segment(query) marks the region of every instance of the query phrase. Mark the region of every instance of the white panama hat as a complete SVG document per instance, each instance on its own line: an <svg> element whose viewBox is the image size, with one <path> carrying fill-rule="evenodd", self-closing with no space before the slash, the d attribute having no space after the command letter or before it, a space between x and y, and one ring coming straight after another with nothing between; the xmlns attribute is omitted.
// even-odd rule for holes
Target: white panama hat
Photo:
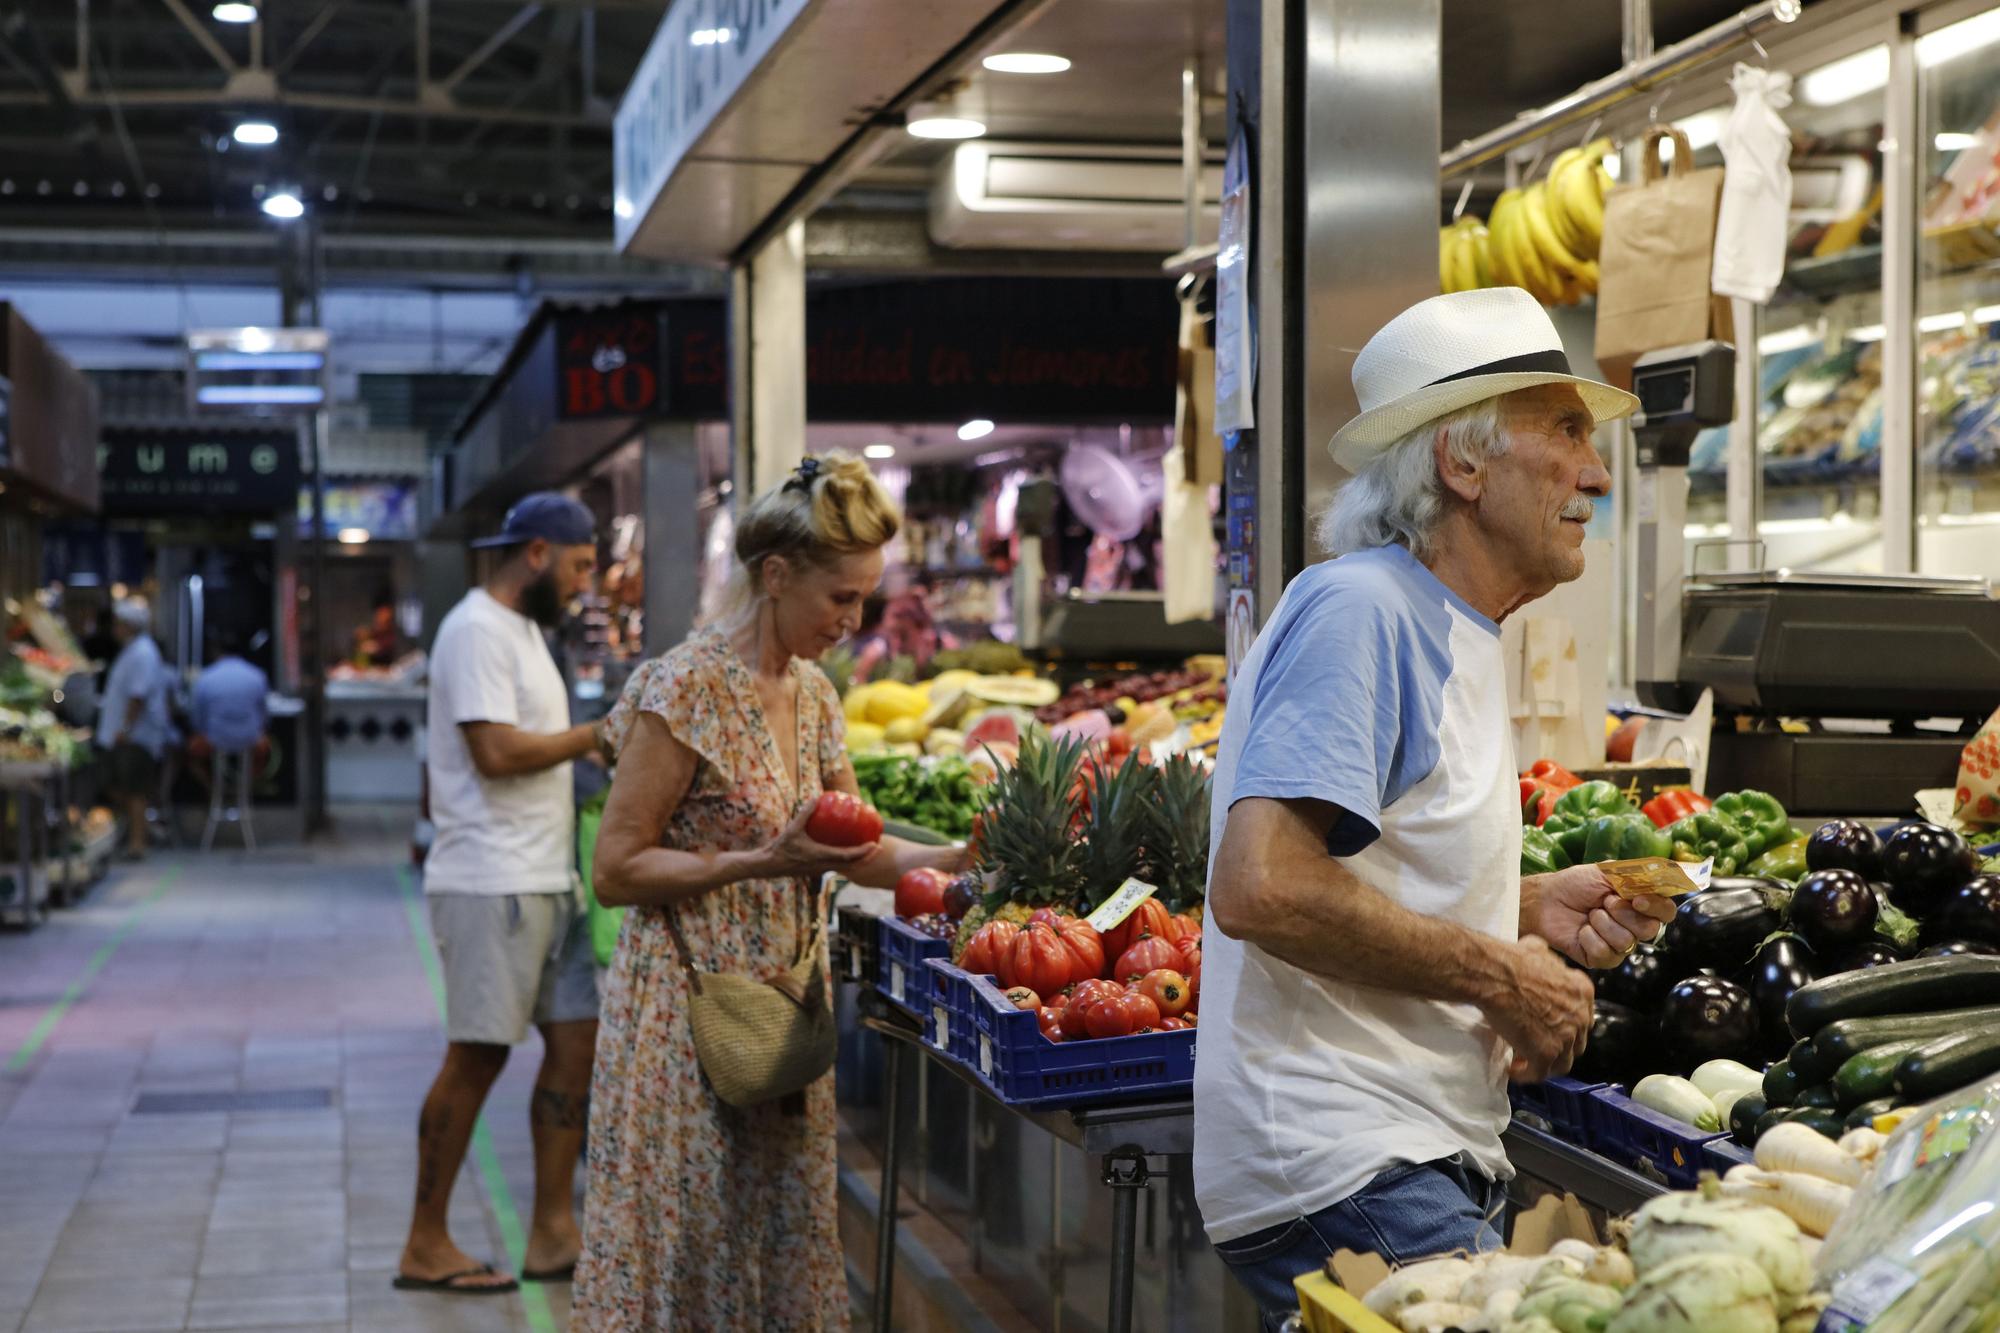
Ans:
<svg viewBox="0 0 2000 1333"><path fill-rule="evenodd" d="M1597 424L1621 418L1638 408L1636 397L1613 386L1573 375L1555 327L1540 302L1519 287L1498 287L1442 295L1422 301L1395 317L1369 340L1355 360L1351 376L1361 411L1334 434L1328 447L1336 462L1356 472L1393 443L1421 426L1484 400L1521 389L1548 384L1574 385Z"/></svg>

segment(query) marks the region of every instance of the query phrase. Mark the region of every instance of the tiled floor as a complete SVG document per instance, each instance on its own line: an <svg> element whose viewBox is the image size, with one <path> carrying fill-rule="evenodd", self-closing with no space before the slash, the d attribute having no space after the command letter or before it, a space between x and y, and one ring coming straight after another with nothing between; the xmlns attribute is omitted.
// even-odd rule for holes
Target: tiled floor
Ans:
<svg viewBox="0 0 2000 1333"><path fill-rule="evenodd" d="M333 841L257 853L169 854L117 870L84 901L32 932L0 931L0 1333L94 1333L112 1330L558 1330L567 1327L568 1287L530 1287L517 1296L474 1298L394 1292L389 1283L408 1218L416 1112L444 1046L406 897L416 886L397 877L408 816L350 816ZM526 1105L540 1046L533 1039L516 1054L488 1104L486 1120L506 1206L524 1212L532 1192ZM330 1110L130 1114L138 1093L329 1088ZM453 1198L454 1232L466 1250L507 1260L492 1194L475 1161L469 1161ZM77 996L29 1057L17 1058L71 989Z"/></svg>

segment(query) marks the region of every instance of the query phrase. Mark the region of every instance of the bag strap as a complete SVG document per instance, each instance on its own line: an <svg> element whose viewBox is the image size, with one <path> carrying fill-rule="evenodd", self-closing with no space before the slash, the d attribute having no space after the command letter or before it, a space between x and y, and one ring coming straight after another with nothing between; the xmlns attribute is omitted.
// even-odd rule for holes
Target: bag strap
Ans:
<svg viewBox="0 0 2000 1333"><path fill-rule="evenodd" d="M681 956L681 960L692 994L699 996L702 989L699 970L694 966L692 952L678 921L679 904L667 908L663 913L673 941Z"/></svg>
<svg viewBox="0 0 2000 1333"><path fill-rule="evenodd" d="M702 988L700 970L694 966L692 952L678 919L679 903L665 909L663 913L672 939L681 957L681 962L693 994L700 995ZM794 895L797 908L797 922L798 944L793 964L794 968L812 952L816 941L817 929L812 920L814 914L805 901L814 890L802 888ZM793 995L793 999L803 1001L803 995ZM782 985L778 987L790 994L790 989Z"/></svg>
<svg viewBox="0 0 2000 1333"><path fill-rule="evenodd" d="M1694 173L1693 150L1686 134L1677 127L1667 124L1655 124L1648 129L1641 161L1643 183L1655 183L1664 175L1677 177ZM1663 168L1658 157L1658 142L1671 138L1674 145L1675 153L1671 168Z"/></svg>

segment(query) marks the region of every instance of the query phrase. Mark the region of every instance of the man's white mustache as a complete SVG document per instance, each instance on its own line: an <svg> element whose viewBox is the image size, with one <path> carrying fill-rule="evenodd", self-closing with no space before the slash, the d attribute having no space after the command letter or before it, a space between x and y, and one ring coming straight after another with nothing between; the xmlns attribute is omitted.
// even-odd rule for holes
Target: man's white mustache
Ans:
<svg viewBox="0 0 2000 1333"><path fill-rule="evenodd" d="M1577 496L1565 504L1559 515L1561 519L1588 522L1594 514L1594 504L1588 497Z"/></svg>

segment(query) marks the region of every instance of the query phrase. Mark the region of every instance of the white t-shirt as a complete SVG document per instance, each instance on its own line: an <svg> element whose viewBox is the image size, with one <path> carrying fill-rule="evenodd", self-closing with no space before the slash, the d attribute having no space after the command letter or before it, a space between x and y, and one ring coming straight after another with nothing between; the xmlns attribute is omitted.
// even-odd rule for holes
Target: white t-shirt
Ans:
<svg viewBox="0 0 2000 1333"><path fill-rule="evenodd" d="M1236 673L1214 773L1213 848L1219 848L1230 806L1247 797L1320 799L1348 812L1328 841L1357 877L1408 909L1505 940L1518 939L1520 831L1498 627L1445 587L1404 548L1392 545L1314 566L1296 578ZM1509 1051L1472 1006L1422 1000L1327 980L1224 934L1212 918L1204 944L1200 1051L1195 1080L1194 1183L1208 1236L1219 1244L1331 1207L1392 1165L1464 1154L1495 1181L1512 1176L1499 1138L1511 1115L1504 1087Z"/></svg>
<svg viewBox="0 0 2000 1333"><path fill-rule="evenodd" d="M567 692L538 625L531 619L500 604L482 589L474 589L443 619L432 651L426 730L431 812L436 834L425 864L424 881L426 893L505 894L570 892L574 874L574 796L569 762L535 773L500 779L485 778L476 769L460 724L475 722L504 723L532 733L551 734L570 727Z"/></svg>

